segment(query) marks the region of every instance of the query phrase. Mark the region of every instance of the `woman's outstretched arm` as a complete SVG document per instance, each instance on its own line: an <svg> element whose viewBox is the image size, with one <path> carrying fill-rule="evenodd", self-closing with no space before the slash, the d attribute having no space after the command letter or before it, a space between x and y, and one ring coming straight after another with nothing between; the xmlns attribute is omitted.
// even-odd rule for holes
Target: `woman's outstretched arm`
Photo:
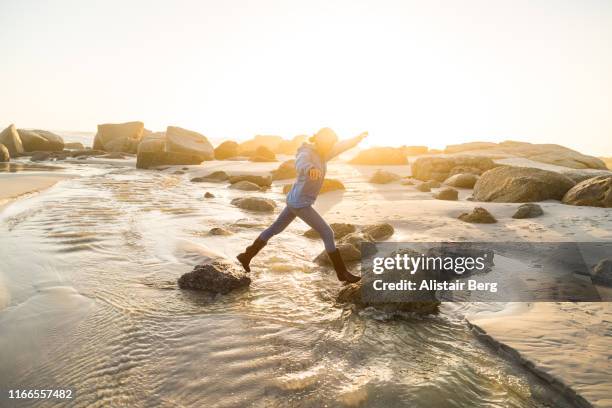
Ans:
<svg viewBox="0 0 612 408"><path fill-rule="evenodd" d="M327 160L330 160L344 152L358 145L368 134L368 132L364 132L359 135L353 138L341 141L335 144L327 156Z"/></svg>

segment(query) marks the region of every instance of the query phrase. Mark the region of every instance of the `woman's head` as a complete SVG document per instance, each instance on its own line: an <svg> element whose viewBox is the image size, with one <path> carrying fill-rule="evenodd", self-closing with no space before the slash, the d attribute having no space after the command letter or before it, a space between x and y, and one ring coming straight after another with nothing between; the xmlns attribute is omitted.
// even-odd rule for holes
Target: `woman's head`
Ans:
<svg viewBox="0 0 612 408"><path fill-rule="evenodd" d="M339 140L336 134L331 128L323 128L309 138L309 141L314 144L316 148L319 153L324 155L328 153L336 143Z"/></svg>

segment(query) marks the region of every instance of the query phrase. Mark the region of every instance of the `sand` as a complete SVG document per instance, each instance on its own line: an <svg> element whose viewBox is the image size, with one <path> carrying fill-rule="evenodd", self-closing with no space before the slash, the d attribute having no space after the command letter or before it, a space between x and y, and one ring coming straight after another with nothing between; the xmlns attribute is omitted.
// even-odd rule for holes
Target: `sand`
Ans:
<svg viewBox="0 0 612 408"><path fill-rule="evenodd" d="M9 202L21 196L41 191L50 187L62 180L63 180L69 177L65 175L41 175L19 174L13 174L5 173L0 175L0 209Z"/></svg>

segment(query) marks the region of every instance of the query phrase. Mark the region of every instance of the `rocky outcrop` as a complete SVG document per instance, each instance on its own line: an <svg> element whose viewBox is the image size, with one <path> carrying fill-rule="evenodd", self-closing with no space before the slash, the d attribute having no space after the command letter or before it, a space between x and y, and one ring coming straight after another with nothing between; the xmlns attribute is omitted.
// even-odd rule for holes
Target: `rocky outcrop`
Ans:
<svg viewBox="0 0 612 408"><path fill-rule="evenodd" d="M402 176L383 170L379 169L370 177L369 182L375 184L386 184L400 180Z"/></svg>
<svg viewBox="0 0 612 408"><path fill-rule="evenodd" d="M340 239L356 231L355 225L346 223L331 223L330 226L334 233L335 239ZM303 235L307 237L313 239L319 239L319 233L313 229L308 229Z"/></svg>
<svg viewBox="0 0 612 408"><path fill-rule="evenodd" d="M599 284L612 287L612 259L603 259L593 268L593 272L592 279L593 283Z"/></svg>
<svg viewBox="0 0 612 408"><path fill-rule="evenodd" d="M217 146L214 150L214 156L216 160L223 160L234 157L238 156L238 143L234 141L226 141Z"/></svg>
<svg viewBox="0 0 612 408"><path fill-rule="evenodd" d="M214 160L214 150L212 145L205 136L197 132L174 126L168 126L166 132L166 151L170 153L175 153L198 157L199 161Z"/></svg>
<svg viewBox="0 0 612 408"><path fill-rule="evenodd" d="M363 299L362 294L364 282L361 281L344 286L337 295L336 299L337 303L352 304L359 308L373 307L379 310L389 313L404 313L427 314L438 314L440 302L436 299L432 298L432 300L426 301L421 301L399 302L395 301L381 302L368 302Z"/></svg>
<svg viewBox="0 0 612 408"><path fill-rule="evenodd" d="M427 154L429 152L429 148L426 146L403 146L399 148L402 150L405 155L410 156L414 156Z"/></svg>
<svg viewBox="0 0 612 408"><path fill-rule="evenodd" d="M151 133L146 136L138 146L137 159L137 168L148 168L163 165L196 165L201 163L205 160L212 160L214 156L213 149L206 137L198 133L177 127L169 126L165 132Z"/></svg>
<svg viewBox="0 0 612 408"><path fill-rule="evenodd" d="M272 162L276 161L276 157L274 152L264 146L259 146L252 154L249 160L253 162Z"/></svg>
<svg viewBox="0 0 612 408"><path fill-rule="evenodd" d="M355 262L361 260L361 253L360 249L356 246L352 244L348 243L339 243L336 247L340 253L341 257L346 263ZM320 265L331 265L331 261L330 261L326 251L323 251L312 261Z"/></svg>
<svg viewBox="0 0 612 408"><path fill-rule="evenodd" d="M607 176L600 176L585 180L571 188L565 195L563 198L563 203L572 205L585 206L612 208L612 175Z"/></svg>
<svg viewBox="0 0 612 408"><path fill-rule="evenodd" d="M584 170L571 170L562 172L562 174L572 179L575 183L579 183L585 180L593 178L599 176L612 176L612 171L606 170L582 169Z"/></svg>
<svg viewBox="0 0 612 408"><path fill-rule="evenodd" d="M512 218L516 219L520 219L533 218L543 215L543 211L540 205L533 203L525 203L518 207Z"/></svg>
<svg viewBox="0 0 612 408"><path fill-rule="evenodd" d="M0 144L3 144L9 152L10 157L14 158L24 153L24 149L19 135L13 123L5 129L0 133Z"/></svg>
<svg viewBox="0 0 612 408"><path fill-rule="evenodd" d="M435 194L434 193L434 198L438 199L439 200L445 200L454 201L458 200L458 191L454 189L449 187L450 188L446 188L442 189Z"/></svg>
<svg viewBox="0 0 612 408"><path fill-rule="evenodd" d="M209 263L196 266L192 271L181 276L178 280L178 286L182 289L187 289L202 290L214 293L226 294L233 290L249 286L252 280L247 276L245 272L227 261L216 260Z"/></svg>
<svg viewBox="0 0 612 408"><path fill-rule="evenodd" d="M388 223L381 223L379 224L374 224L363 227L361 231L367 234L371 237L376 241L381 241L386 239L390 237L394 234L394 228Z"/></svg>
<svg viewBox="0 0 612 408"><path fill-rule="evenodd" d="M207 175L193 178L189 181L193 182L221 182L229 180L229 175L224 171L215 171Z"/></svg>
<svg viewBox="0 0 612 408"><path fill-rule="evenodd" d="M93 149L97 150L101 150L109 152L118 152L137 153L138 146L143 137L144 131L144 124L141 122L128 122L120 124L104 124L98 125L97 132L94 139Z"/></svg>
<svg viewBox="0 0 612 408"><path fill-rule="evenodd" d="M465 222L474 223L485 223L487 224L492 223L496 223L497 221L494 216L485 209L481 207L475 207L471 213L463 213L457 218Z"/></svg>
<svg viewBox="0 0 612 408"><path fill-rule="evenodd" d="M363 247L361 243L368 242L373 243L377 241L381 241L390 237L394 233L394 229L389 223L382 223L380 224L375 224L363 227L361 231L348 233L337 240L338 244L337 247L343 259L347 262L353 262L361 260L365 256L369 256L375 253L375 246L369 246ZM331 265L330 261L326 251L322 251L314 260L315 263L322 265ZM363 248L372 250L374 253L362 253Z"/></svg>
<svg viewBox="0 0 612 408"><path fill-rule="evenodd" d="M265 147L271 151L275 152L283 140L283 138L279 136L267 135L258 135L254 137L254 138L241 143L238 148L238 152L240 156L252 156L255 151L261 146Z"/></svg>
<svg viewBox="0 0 612 408"><path fill-rule="evenodd" d="M328 179L326 178L323 182L323 184L319 193L319 194L323 194L328 192L342 190L346 190L342 182L336 179ZM294 184L287 184L283 186L283 194L288 194Z"/></svg>
<svg viewBox="0 0 612 408"><path fill-rule="evenodd" d="M472 171L480 174L497 166L490 158L482 156L452 156L450 157L421 157L414 161L411 166L412 172L412 177L425 181L433 179L441 182L446 180L450 175L458 173L452 171L456 168L460 168L464 173L466 168L473 169Z"/></svg>
<svg viewBox="0 0 612 408"><path fill-rule="evenodd" d="M234 189L246 191L259 191L261 187L258 185L252 182L244 180L242 180L230 185L230 189Z"/></svg>
<svg viewBox="0 0 612 408"><path fill-rule="evenodd" d="M295 168L295 160L291 159L284 162L280 164L280 165L277 169L272 171L272 180L278 180L291 179L297 177L297 172Z"/></svg>
<svg viewBox="0 0 612 408"><path fill-rule="evenodd" d="M475 185L473 197L476 201L497 202L533 202L551 199L561 200L566 192L576 184L571 179L558 173L534 168L502 166L483 173Z"/></svg>
<svg viewBox="0 0 612 408"><path fill-rule="evenodd" d="M209 235L218 236L227 236L232 235L232 232L228 230L221 227L214 227L209 230Z"/></svg>
<svg viewBox="0 0 612 408"><path fill-rule="evenodd" d="M301 145L307 141L308 136L304 135L298 135L290 140L282 140L278 145L273 151L277 154L294 155L296 154L297 150Z"/></svg>
<svg viewBox="0 0 612 408"><path fill-rule="evenodd" d="M445 184L453 187L460 188L473 188L479 177L477 175L470 173L460 173L451 176L443 182Z"/></svg>
<svg viewBox="0 0 612 408"><path fill-rule="evenodd" d="M7 148L2 144L0 144L0 162L9 162L10 160L10 154Z"/></svg>
<svg viewBox="0 0 612 408"><path fill-rule="evenodd" d="M444 149L444 153L450 154L468 151L472 151L488 149L494 148L498 146L496 143L488 142L468 142L468 143L449 145Z"/></svg>
<svg viewBox="0 0 612 408"><path fill-rule="evenodd" d="M403 165L408 163L407 154L402 148L386 147L373 147L359 152L350 162L351 164L374 165Z"/></svg>
<svg viewBox="0 0 612 408"><path fill-rule="evenodd" d="M79 142L68 142L64 143L64 149L75 150L85 150L85 148L83 144Z"/></svg>
<svg viewBox="0 0 612 408"><path fill-rule="evenodd" d="M256 184L261 187L270 187L272 182L271 176L248 175L237 175L229 177L229 182L232 184L242 181L248 181L252 183Z"/></svg>
<svg viewBox="0 0 612 408"><path fill-rule="evenodd" d="M231 201L231 204L239 208L246 210L260 212L273 212L276 207L276 204L273 200L264 198L256 197L244 197L242 198L236 198Z"/></svg>
<svg viewBox="0 0 612 408"><path fill-rule="evenodd" d="M62 151L65 145L62 137L49 131L41 130L36 130L16 129L21 139L23 147L25 152L38 151Z"/></svg>
<svg viewBox="0 0 612 408"><path fill-rule="evenodd" d="M416 187L417 190L421 192L429 192L431 191L431 187L430 186L427 182L425 182L418 184Z"/></svg>

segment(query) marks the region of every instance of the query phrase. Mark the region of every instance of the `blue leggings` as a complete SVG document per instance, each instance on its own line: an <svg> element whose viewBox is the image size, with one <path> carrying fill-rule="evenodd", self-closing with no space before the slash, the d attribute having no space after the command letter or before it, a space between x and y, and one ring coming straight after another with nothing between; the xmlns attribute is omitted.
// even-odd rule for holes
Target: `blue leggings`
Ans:
<svg viewBox="0 0 612 408"><path fill-rule="evenodd" d="M333 231L323 218L310 206L299 208L294 208L287 205L275 221L265 230L260 234L259 239L267 242L271 237L280 233L297 217L301 219L312 228L318 232L324 243L326 252L332 252L336 250Z"/></svg>

